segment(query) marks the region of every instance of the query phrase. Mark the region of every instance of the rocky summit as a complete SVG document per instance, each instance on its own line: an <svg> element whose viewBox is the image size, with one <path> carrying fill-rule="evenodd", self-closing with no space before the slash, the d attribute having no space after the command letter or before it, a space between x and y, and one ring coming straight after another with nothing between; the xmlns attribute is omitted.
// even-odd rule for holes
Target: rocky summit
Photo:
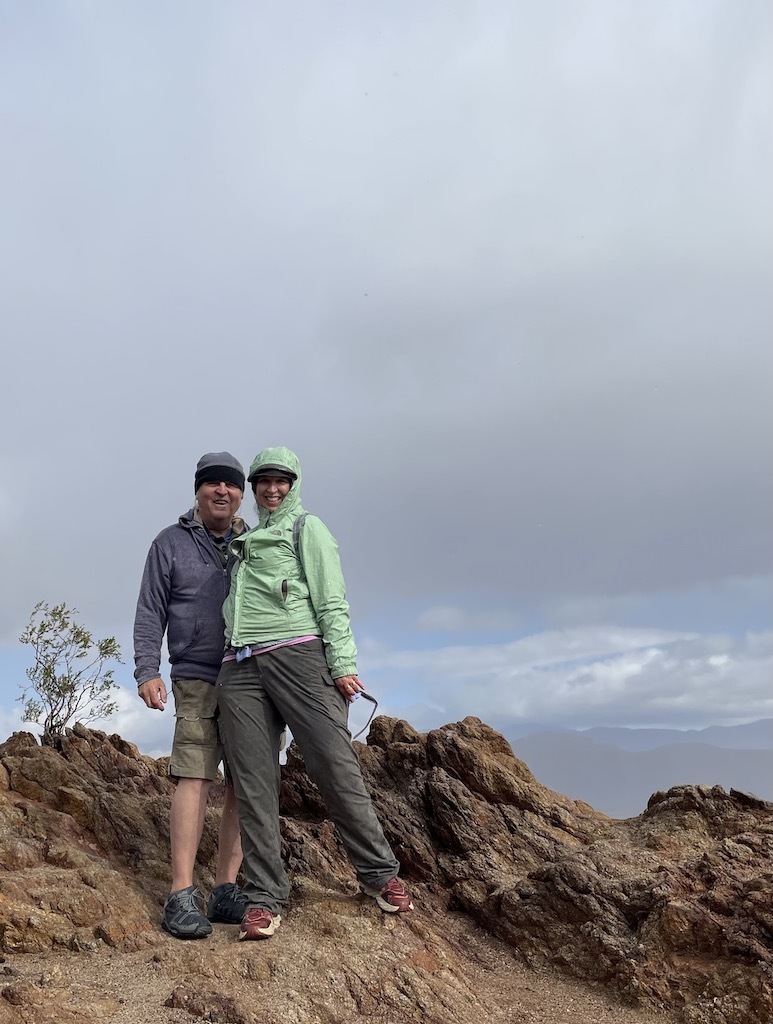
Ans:
<svg viewBox="0 0 773 1024"><path fill-rule="evenodd" d="M195 942L177 942L158 928L169 879L168 813L174 784L166 775L166 761L146 757L122 738L75 726L55 748L42 746L29 733L15 733L0 749L0 1024L73 1024L208 1021L230 1024L347 1024L366 1017L385 1023L457 1024L482 1019L493 1024L666 1020L691 1024L769 1024L773 1017L773 806L745 793L687 784L654 794L639 817L616 821L542 786L500 735L474 717L421 735L405 722L380 716L372 725L366 745L356 744L369 790L418 906L414 914L387 917L359 892L344 851L296 749L291 747L282 774L283 851L294 885L281 930L267 943L236 943L236 928L217 924L211 937ZM222 792L213 789L199 856L199 884L206 895L210 889Z"/></svg>

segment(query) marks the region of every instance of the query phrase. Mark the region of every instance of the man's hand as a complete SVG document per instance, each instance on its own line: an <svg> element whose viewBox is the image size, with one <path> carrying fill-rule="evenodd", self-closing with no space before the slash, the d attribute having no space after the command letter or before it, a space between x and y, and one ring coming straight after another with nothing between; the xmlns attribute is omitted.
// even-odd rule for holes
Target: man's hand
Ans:
<svg viewBox="0 0 773 1024"><path fill-rule="evenodd" d="M157 677L146 681L138 687L138 693L140 697L148 707L163 711L168 698L167 689L161 677Z"/></svg>
<svg viewBox="0 0 773 1024"><path fill-rule="evenodd" d="M334 682L339 691L349 702L353 702L359 693L365 689L364 685L362 684L357 675L346 675L335 679Z"/></svg>

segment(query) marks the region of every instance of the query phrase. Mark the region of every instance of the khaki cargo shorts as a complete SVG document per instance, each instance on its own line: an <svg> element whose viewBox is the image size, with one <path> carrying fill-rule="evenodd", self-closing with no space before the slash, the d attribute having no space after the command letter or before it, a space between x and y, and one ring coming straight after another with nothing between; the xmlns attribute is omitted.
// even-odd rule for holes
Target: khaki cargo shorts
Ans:
<svg viewBox="0 0 773 1024"><path fill-rule="evenodd" d="M200 679L173 680L172 686L175 708L176 723L168 773L174 777L203 779L213 781L217 776L218 768L224 757L218 727L217 694L215 685Z"/></svg>

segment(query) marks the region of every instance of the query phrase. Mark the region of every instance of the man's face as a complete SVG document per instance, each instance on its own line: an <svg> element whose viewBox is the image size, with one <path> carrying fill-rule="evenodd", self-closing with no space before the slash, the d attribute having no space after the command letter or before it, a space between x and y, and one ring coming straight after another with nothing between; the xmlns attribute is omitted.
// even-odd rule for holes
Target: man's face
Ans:
<svg viewBox="0 0 773 1024"><path fill-rule="evenodd" d="M196 494L200 516L204 525L213 532L227 532L234 516L240 507L242 499L242 491L236 484L222 481L211 481L201 484Z"/></svg>
<svg viewBox="0 0 773 1024"><path fill-rule="evenodd" d="M278 476L260 476L255 483L255 496L258 505L270 512L278 508L291 489L291 482L286 477Z"/></svg>

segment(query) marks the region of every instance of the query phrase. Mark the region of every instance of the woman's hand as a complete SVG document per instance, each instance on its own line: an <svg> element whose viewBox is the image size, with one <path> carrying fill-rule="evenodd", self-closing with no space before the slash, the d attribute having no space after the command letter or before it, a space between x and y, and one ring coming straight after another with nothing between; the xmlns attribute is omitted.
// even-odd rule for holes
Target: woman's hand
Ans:
<svg viewBox="0 0 773 1024"><path fill-rule="evenodd" d="M341 694L350 702L354 701L359 692L366 689L359 679L357 675L347 675L334 679L335 684Z"/></svg>

